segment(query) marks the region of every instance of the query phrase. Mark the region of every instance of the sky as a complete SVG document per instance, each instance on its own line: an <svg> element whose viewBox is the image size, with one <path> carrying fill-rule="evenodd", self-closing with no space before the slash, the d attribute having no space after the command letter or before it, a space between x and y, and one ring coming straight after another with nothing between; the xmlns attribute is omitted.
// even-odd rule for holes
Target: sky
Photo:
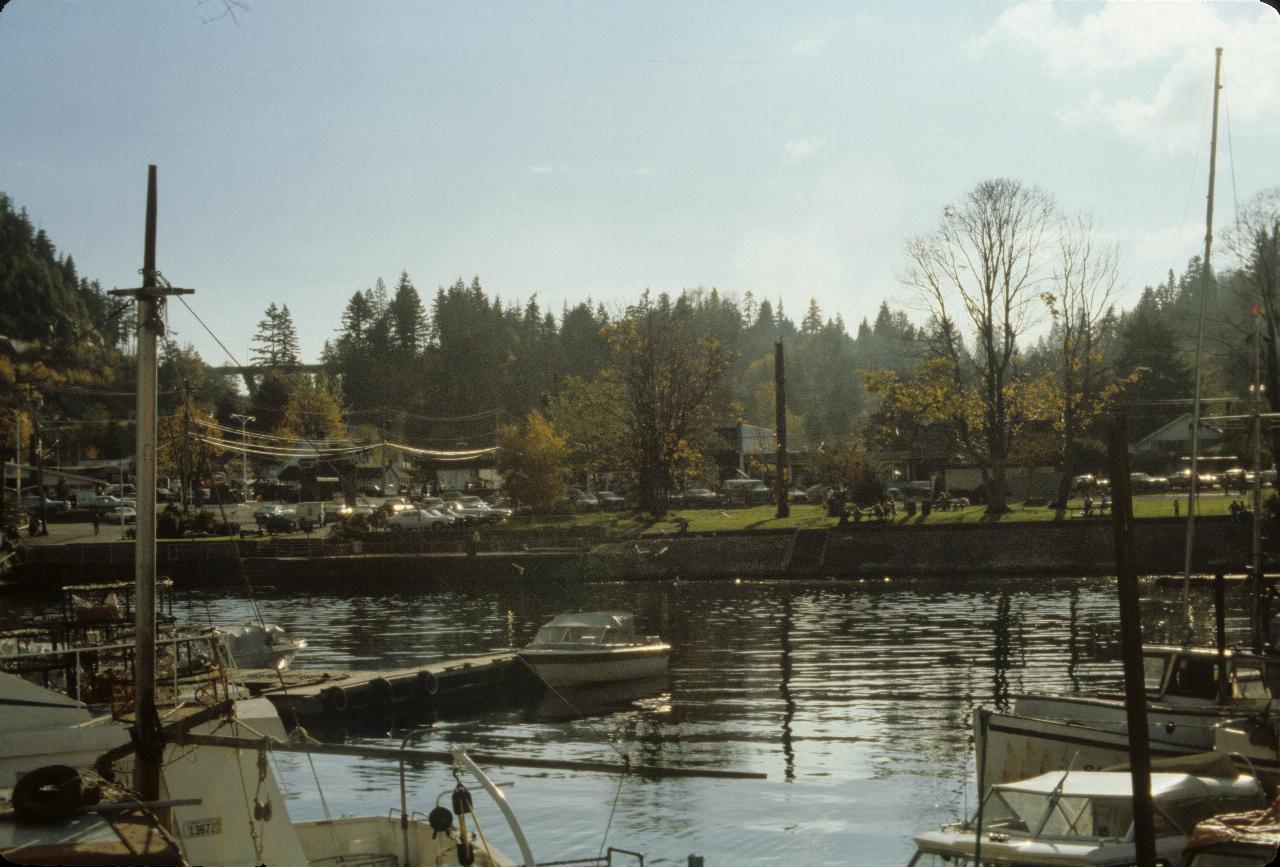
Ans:
<svg viewBox="0 0 1280 867"><path fill-rule="evenodd" d="M179 304L171 304L170 327L214 365L249 360L251 338L269 303L290 307L306 361L316 360L352 294L407 272L428 305L437 288L477 276L490 294L555 312L589 297L614 309L652 291L713 287L732 297L770 298L798 321L813 298L828 318L840 313L851 329L886 301L919 320L920 303L901 281L904 242L937 226L944 207L987 178L1010 177L1052 193L1065 213L1089 212L1100 235L1123 249L1122 306L1202 251L1215 45L1225 48L1214 232L1221 237L1238 203L1280 181L1274 155L1280 136L1280 15L1258 2L768 2L567 0L348 2L11 0L0 14L0 189L75 260L79 273L110 288L140 285L147 164L159 166L158 268L173 284L198 290L187 301L227 351Z"/></svg>

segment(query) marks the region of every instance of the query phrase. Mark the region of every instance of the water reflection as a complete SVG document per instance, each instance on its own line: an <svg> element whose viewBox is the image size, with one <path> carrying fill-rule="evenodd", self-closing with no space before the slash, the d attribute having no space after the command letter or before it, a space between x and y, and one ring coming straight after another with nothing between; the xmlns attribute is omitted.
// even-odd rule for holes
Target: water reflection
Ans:
<svg viewBox="0 0 1280 867"><path fill-rule="evenodd" d="M546 620L562 611L620 609L635 612L639 628L672 642L669 679L642 694L572 697L573 712L561 712L542 695L503 695L467 713L434 720L404 708L387 717L361 716L323 735L360 743L397 747L406 725L433 724L421 747L440 750L456 742L484 752L540 757L753 770L770 774L766 782L643 779L596 775L497 769L495 778L517 783L509 795L543 858L596 853L617 797L609 842L646 851L650 864L683 864L691 851L716 864L785 863L838 864L893 865L907 862L911 835L963 814L972 804L970 711L974 704L992 705L1022 691L1116 690L1121 682L1115 590L1111 580L1003 580L996 582L763 581L711 582L481 584L433 592L372 593L356 589L257 589L263 616L310 641L298 667L391 669L449 657L523 646ZM395 763L314 757L332 814L384 812L398 787ZM221 590L177 594L176 613L197 622L241 623L252 615L244 596ZM324 816L305 756L279 758L291 787L290 810L301 819ZM412 765L408 776L415 809L425 809L451 782L445 767ZM1150 586L1142 608L1149 637L1179 592ZM0 599L0 621L12 623L40 609L40 601ZM1243 598L1232 595L1228 628L1233 641L1244 637ZM1208 612L1209 596L1195 595L1198 612Z"/></svg>
<svg viewBox="0 0 1280 867"><path fill-rule="evenodd" d="M782 750L784 757L784 779L788 782L795 782L795 752L792 740L792 726L796 711L796 703L791 693L792 661L791 635L793 624L792 596L786 594L782 600L782 609L780 638L781 654L779 670L780 678L779 692L783 702L783 711L781 729Z"/></svg>

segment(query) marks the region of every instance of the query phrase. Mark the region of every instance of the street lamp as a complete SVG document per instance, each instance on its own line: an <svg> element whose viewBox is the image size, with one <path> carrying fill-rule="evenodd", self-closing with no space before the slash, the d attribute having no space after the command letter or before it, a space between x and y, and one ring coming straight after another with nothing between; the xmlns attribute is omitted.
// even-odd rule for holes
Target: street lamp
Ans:
<svg viewBox="0 0 1280 867"><path fill-rule="evenodd" d="M249 415L233 413L229 416L233 420L237 420L241 423L242 429L242 487L247 494L247 423L256 421L256 417ZM241 497L245 496L244 492Z"/></svg>

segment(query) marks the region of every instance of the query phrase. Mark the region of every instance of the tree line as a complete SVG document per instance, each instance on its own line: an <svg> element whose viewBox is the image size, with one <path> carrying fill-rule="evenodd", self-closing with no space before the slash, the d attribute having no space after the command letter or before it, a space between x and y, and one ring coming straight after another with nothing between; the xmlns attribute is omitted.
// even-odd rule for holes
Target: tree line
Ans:
<svg viewBox="0 0 1280 867"><path fill-rule="evenodd" d="M1118 306L1120 253L1086 217L1063 214L1048 192L1008 179L984 181L941 210L937 224L904 244L904 282L927 313L921 324L887 304L852 328L811 301L796 322L777 300L696 287L674 293L646 291L631 305L611 307L586 299L553 312L531 298L505 299L473 278L438 287L426 302L406 272L389 288L380 278L336 309L334 337L323 346L321 374L301 373L297 333L289 308L270 303L256 329L251 362L261 370L249 395L209 369L192 347L167 346L162 358L162 414L196 413L227 426L232 414L253 415L248 431L317 441L353 434L440 449L484 448L502 439L513 454L532 431L556 438L563 469L578 476L622 468L633 473L647 507L659 509L667 492L714 473L715 429L739 422L774 427L773 346L781 339L788 359L788 429L829 467L849 467L850 455L913 462L916 467L964 462L982 470L992 510L1005 507L1011 467L1054 465L1064 478L1100 466L1099 418L1119 401L1127 405L1134 441L1185 411L1194 372L1194 340L1202 295L1207 291L1205 393L1245 396L1252 376L1253 334L1260 330L1267 400L1280 411L1280 372L1274 341L1280 321L1277 280L1280 191L1256 194L1225 236L1227 253L1207 276L1197 256L1148 285L1129 311ZM0 379L9 395L0 435L36 403L64 449L83 457L130 454L129 402L110 393L131 391L129 332L133 314L91 282L4 196L0 199L0 334L10 338L0 353Z"/></svg>

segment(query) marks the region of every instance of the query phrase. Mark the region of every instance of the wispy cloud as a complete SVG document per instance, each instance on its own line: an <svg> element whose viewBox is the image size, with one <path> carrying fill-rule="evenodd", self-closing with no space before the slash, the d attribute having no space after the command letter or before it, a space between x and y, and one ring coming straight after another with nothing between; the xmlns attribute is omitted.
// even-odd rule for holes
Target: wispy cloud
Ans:
<svg viewBox="0 0 1280 867"><path fill-rule="evenodd" d="M654 174L653 170L648 167L638 167L631 172L635 176L649 176Z"/></svg>
<svg viewBox="0 0 1280 867"><path fill-rule="evenodd" d="M1074 9L1055 4L1034 2L1006 8L988 31L970 42L967 50L976 60L998 51L1020 52L1036 59L1050 75L1064 83L1068 97L1055 113L1062 124L1074 127L1105 126L1124 139L1157 150L1191 150L1197 145L1211 85L1214 46L1225 46L1226 81L1242 84L1230 94L1231 111L1238 122L1262 121L1272 125L1280 112L1280 77L1276 73L1274 46L1280 35L1280 21L1272 10L1260 7L1256 15L1245 15L1230 4L1156 3L1110 3L1080 18ZM1119 71L1148 74L1119 76Z"/></svg>
<svg viewBox="0 0 1280 867"><path fill-rule="evenodd" d="M528 167L530 172L542 174L555 172L555 167L548 165L532 165Z"/></svg>
<svg viewBox="0 0 1280 867"><path fill-rule="evenodd" d="M784 145L784 156L787 161L794 162L802 161L810 158L817 154L828 143L824 138L817 136L811 136L789 142Z"/></svg>
<svg viewBox="0 0 1280 867"><path fill-rule="evenodd" d="M797 39L791 43L790 50L793 54L804 55L811 54L824 47L827 41L826 34L815 33Z"/></svg>

